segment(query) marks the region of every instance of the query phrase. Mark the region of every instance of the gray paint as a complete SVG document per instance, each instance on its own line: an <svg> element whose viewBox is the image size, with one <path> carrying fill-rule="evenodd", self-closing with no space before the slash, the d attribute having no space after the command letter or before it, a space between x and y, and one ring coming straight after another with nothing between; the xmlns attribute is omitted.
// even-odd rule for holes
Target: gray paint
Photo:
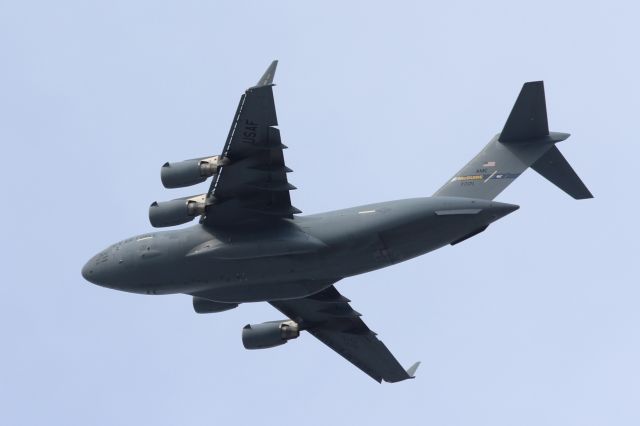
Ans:
<svg viewBox="0 0 640 426"><path fill-rule="evenodd" d="M394 382L412 378L418 365L405 370L332 285L340 280L408 260L449 244L456 244L483 231L492 223L517 209L516 205L491 201L494 197L568 134L548 132L542 82L526 83L506 124L509 138L494 137L485 149L431 197L381 202L308 216L293 216L297 209L291 206L283 152L273 101L272 82L276 64L275 60L261 79L242 96L222 154L226 162L215 176L206 199L201 223L187 228L139 235L112 245L91 259L82 269L82 276L95 284L128 292L148 294L185 293L193 296L196 310L214 312L230 309L241 303L267 301L294 321L296 333L278 338L280 330L288 329L288 321L245 327L250 348L276 346L297 335L297 329L308 331L376 380ZM181 210L167 210L162 222L179 224ZM576 180L577 174L556 173L551 180L561 187L566 187L563 176ZM566 168L569 164L555 161L555 167ZM544 125L528 125L534 118ZM548 163L542 175L549 176Z"/></svg>

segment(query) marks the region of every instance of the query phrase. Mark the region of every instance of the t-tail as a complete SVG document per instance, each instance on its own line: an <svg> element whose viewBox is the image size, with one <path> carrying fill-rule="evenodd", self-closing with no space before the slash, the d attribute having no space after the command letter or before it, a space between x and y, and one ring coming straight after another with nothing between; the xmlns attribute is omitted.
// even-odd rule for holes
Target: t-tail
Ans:
<svg viewBox="0 0 640 426"><path fill-rule="evenodd" d="M528 168L530 167L571 196L576 199L594 198L590 192L555 145L556 143L567 139L570 135L566 133L549 132L543 81L537 81L524 84L502 131L493 138L484 149L433 195L436 196L453 196L492 200Z"/></svg>

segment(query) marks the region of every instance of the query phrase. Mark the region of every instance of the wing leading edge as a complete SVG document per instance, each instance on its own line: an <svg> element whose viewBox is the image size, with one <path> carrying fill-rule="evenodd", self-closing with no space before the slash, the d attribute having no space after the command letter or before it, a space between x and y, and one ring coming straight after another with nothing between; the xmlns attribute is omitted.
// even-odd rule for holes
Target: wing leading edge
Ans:
<svg viewBox="0 0 640 426"><path fill-rule="evenodd" d="M412 365L408 370L404 369L387 348L376 336L360 318L360 314L351 308L349 300L340 294L333 285L320 292L305 298L270 302L275 308L300 325L302 329L306 330L368 375L378 382L396 382L413 378L420 362Z"/></svg>

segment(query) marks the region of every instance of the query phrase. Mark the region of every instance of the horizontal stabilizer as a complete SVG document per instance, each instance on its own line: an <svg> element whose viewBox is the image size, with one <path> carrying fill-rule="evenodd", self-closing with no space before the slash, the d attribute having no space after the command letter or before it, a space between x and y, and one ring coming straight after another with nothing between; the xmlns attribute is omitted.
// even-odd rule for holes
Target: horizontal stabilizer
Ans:
<svg viewBox="0 0 640 426"><path fill-rule="evenodd" d="M542 138L549 135L544 89L544 85L542 81L536 81L534 82L528 82L524 84L501 133L499 139L500 142L510 142L527 141Z"/></svg>
<svg viewBox="0 0 640 426"><path fill-rule="evenodd" d="M553 146L531 166L534 170L571 196L575 199L584 199L593 198L593 196L586 186L579 177L556 146Z"/></svg>

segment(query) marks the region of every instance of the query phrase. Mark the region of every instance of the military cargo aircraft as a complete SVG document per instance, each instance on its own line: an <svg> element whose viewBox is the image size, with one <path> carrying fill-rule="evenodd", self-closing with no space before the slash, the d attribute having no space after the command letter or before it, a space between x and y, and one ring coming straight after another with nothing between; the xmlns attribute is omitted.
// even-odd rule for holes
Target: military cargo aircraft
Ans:
<svg viewBox="0 0 640 426"><path fill-rule="evenodd" d="M396 382L414 377L419 362L405 370L334 285L342 279L396 264L450 244L455 245L484 231L492 223L520 207L492 200L529 167L576 199L592 198L591 194L554 144L568 138L570 134L549 132L543 81L525 83L501 132L494 136L484 149L430 197L382 202L305 216L291 204L290 193L295 187L288 182L287 174L291 171L285 163L272 90L277 61L273 61L257 84L241 96L225 145L220 155L166 163L161 168L161 180L166 188L188 187L212 178L209 190L204 194L150 204L149 217L153 227L169 227L187 223L199 216L199 223L190 227L139 235L114 244L90 259L81 271L85 279L98 285L122 291L155 295L180 293L192 296L194 310L198 313L214 313L232 309L249 302L268 302L284 315L286 319L245 326L242 332L242 341L246 349L262 349L281 345L307 331L377 381Z"/></svg>

